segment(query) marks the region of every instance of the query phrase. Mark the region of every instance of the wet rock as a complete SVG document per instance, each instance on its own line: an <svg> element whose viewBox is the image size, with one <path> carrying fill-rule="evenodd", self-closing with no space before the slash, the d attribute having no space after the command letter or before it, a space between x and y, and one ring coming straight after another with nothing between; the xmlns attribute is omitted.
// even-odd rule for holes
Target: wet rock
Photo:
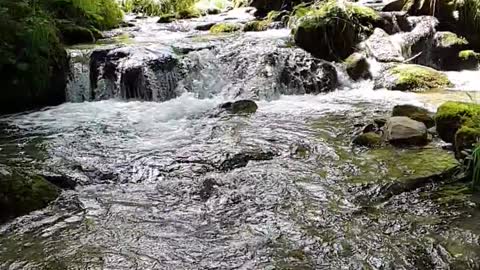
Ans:
<svg viewBox="0 0 480 270"><path fill-rule="evenodd" d="M411 119L421 122L425 124L427 128L430 128L434 126L435 122L432 115L427 109L411 105L397 105L393 108L392 115L393 116L403 116L408 117Z"/></svg>
<svg viewBox="0 0 480 270"><path fill-rule="evenodd" d="M60 22L56 24L60 32L62 40L65 44L71 45L83 43L92 43L96 40L94 35L90 29L80 26L76 25L71 22Z"/></svg>
<svg viewBox="0 0 480 270"><path fill-rule="evenodd" d="M211 23L207 23L201 24L196 26L195 29L201 31L208 31L217 23L213 22Z"/></svg>
<svg viewBox="0 0 480 270"><path fill-rule="evenodd" d="M376 79L375 84L375 88L385 88L391 90L410 91L419 92L437 88L443 89L451 86L452 84L444 73L438 71L431 68L418 65L408 64L400 64L388 69L382 74L382 77Z"/></svg>
<svg viewBox="0 0 480 270"><path fill-rule="evenodd" d="M161 16L160 16L157 22L158 23L169 23L173 22L176 18L176 15L174 14L165 14Z"/></svg>
<svg viewBox="0 0 480 270"><path fill-rule="evenodd" d="M239 31L242 29L242 25L238 23L217 23L209 29L210 33L215 34L226 33L230 33L234 32Z"/></svg>
<svg viewBox="0 0 480 270"><path fill-rule="evenodd" d="M222 171L227 171L247 166L248 162L253 160L254 161L271 160L276 155L272 152L268 151L257 150L255 151L251 151L243 152L231 155L228 155L226 159L222 162L218 168Z"/></svg>
<svg viewBox="0 0 480 270"><path fill-rule="evenodd" d="M344 59L352 53L357 43L361 41L363 32L370 32L373 28L373 24L377 22L380 18L378 14L372 9L352 3L344 2L345 5L340 7L334 2L327 2L317 8L313 8L304 16L299 20L298 25L293 29L295 43L315 56L327 60L333 60Z"/></svg>
<svg viewBox="0 0 480 270"><path fill-rule="evenodd" d="M59 190L55 186L44 179L43 177L25 172L20 169L0 165L0 210L0 223L15 217L27 214L32 211L46 207L49 203L57 198L59 194Z"/></svg>
<svg viewBox="0 0 480 270"><path fill-rule="evenodd" d="M374 132L366 132L355 137L352 143L355 145L369 147L371 148L379 146L383 143L382 137L381 135Z"/></svg>
<svg viewBox="0 0 480 270"><path fill-rule="evenodd" d="M371 78L371 74L369 70L370 66L366 58L363 54L358 53L354 53L348 57L344 62L346 66L346 70L348 75L355 81L361 79L367 79Z"/></svg>
<svg viewBox="0 0 480 270"><path fill-rule="evenodd" d="M384 140L394 145L400 146L419 145L425 145L429 142L427 129L425 125L421 122L416 121L407 117L399 116L397 117L392 117L389 119L387 121L384 128L384 132L383 136Z"/></svg>
<svg viewBox="0 0 480 270"><path fill-rule="evenodd" d="M432 50L434 46L434 37L436 32L436 28L439 23L438 19L432 16L420 16L416 17L408 17L408 19L413 28L410 32L401 33L397 34L396 39L402 49L403 55L405 59L417 64L429 66L432 58Z"/></svg>
<svg viewBox="0 0 480 270"><path fill-rule="evenodd" d="M458 70L462 69L462 62L459 56L460 52L467 48L468 44L467 40L451 32L436 32L434 39L434 45L433 49L431 53L431 62L430 66L440 69L445 70Z"/></svg>
<svg viewBox="0 0 480 270"><path fill-rule="evenodd" d="M265 17L270 11L291 10L293 9L293 7L304 2L309 2L311 1L303 0L284 1L282 0L248 0L248 5L256 8L255 15L257 17Z"/></svg>
<svg viewBox="0 0 480 270"><path fill-rule="evenodd" d="M219 185L218 184L214 179L208 178L202 182L202 187L198 193L201 199L204 201L208 200L212 195L215 190L215 186Z"/></svg>
<svg viewBox="0 0 480 270"><path fill-rule="evenodd" d="M51 173L41 173L43 174L39 175L49 182L62 189L73 190L77 187L77 182L72 178L66 175L57 174Z"/></svg>
<svg viewBox="0 0 480 270"><path fill-rule="evenodd" d="M211 7L207 9L206 12L209 15L216 15L221 13L222 11L218 8L215 7Z"/></svg>
<svg viewBox="0 0 480 270"><path fill-rule="evenodd" d="M312 151L311 147L307 144L303 143L295 143L291 145L290 145L289 149L290 151L290 155L292 158L299 159L308 159L310 156L312 152Z"/></svg>
<svg viewBox="0 0 480 270"><path fill-rule="evenodd" d="M387 119L381 118L376 118L378 119L374 119L374 122L377 126L379 128L383 127L387 121Z"/></svg>
<svg viewBox="0 0 480 270"><path fill-rule="evenodd" d="M246 23L244 26L243 31L248 32L253 31L257 32L260 31L264 31L268 29L269 27L270 22L266 20L260 20L262 21L256 20L255 21L251 21Z"/></svg>
<svg viewBox="0 0 480 270"><path fill-rule="evenodd" d="M230 113L235 114L252 114L256 112L258 108L257 104L254 101L250 100L237 100L239 101L232 102L228 102L221 105L220 106L221 109L225 110Z"/></svg>
<svg viewBox="0 0 480 270"><path fill-rule="evenodd" d="M220 56L220 60L224 63L229 63L225 68L225 74L235 74L229 78L229 88L235 91L230 95L247 99L271 99L282 94L286 95L299 94L315 94L332 91L338 86L338 79L336 69L332 64L314 57L310 54L301 49L293 47L279 47L274 43L267 43L261 40L252 40L249 46L243 46L243 44L235 44L228 48L230 53Z"/></svg>
<svg viewBox="0 0 480 270"><path fill-rule="evenodd" d="M404 6L406 1L404 0L391 0L393 1L388 1L382 9L382 11L387 12L389 12L402 11L402 10Z"/></svg>
<svg viewBox="0 0 480 270"><path fill-rule="evenodd" d="M132 22L134 21L129 21L131 22L124 22L120 23L119 27L123 27L125 28L129 27L133 27L137 26Z"/></svg>
<svg viewBox="0 0 480 270"><path fill-rule="evenodd" d="M480 111L480 105L474 103L456 102L451 102L451 101L442 104L438 109L435 118L437 132L440 138L446 142L450 143L454 143L455 139L455 135L460 128L465 125L466 127L474 125L475 123L474 119L479 115Z"/></svg>
<svg viewBox="0 0 480 270"><path fill-rule="evenodd" d="M404 61L402 53L398 46L394 43L389 34L382 29L376 28L373 33L364 43L367 52L367 56L371 57L380 62L400 62Z"/></svg>
<svg viewBox="0 0 480 270"><path fill-rule="evenodd" d="M376 26L382 29L387 33L391 35L396 33L403 32L407 32L411 31L411 26L409 21L408 20L408 16L406 12L379 12L379 14L381 18L381 20Z"/></svg>
<svg viewBox="0 0 480 270"><path fill-rule="evenodd" d="M170 48L159 46L150 46L148 47L131 47L100 49L92 52L90 58L90 84L84 95L85 100L100 100L112 98L135 99L150 101L165 101L175 97L179 94L175 91L179 82L183 77L185 73L182 65L177 57Z"/></svg>
<svg viewBox="0 0 480 270"><path fill-rule="evenodd" d="M478 53L472 50L461 50L456 57L456 60L454 60L452 66L448 69L459 70L477 70L479 66L480 62L480 53Z"/></svg>

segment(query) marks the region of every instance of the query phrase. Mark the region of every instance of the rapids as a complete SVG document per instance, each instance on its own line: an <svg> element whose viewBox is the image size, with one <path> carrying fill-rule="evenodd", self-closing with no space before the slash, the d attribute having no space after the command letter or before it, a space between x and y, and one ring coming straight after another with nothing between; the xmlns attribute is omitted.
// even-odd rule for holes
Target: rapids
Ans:
<svg viewBox="0 0 480 270"><path fill-rule="evenodd" d="M67 91L71 102L42 110L6 116L0 119L0 161L7 164L21 164L34 170L47 171L73 179L77 186L64 191L59 199L46 208L16 219L0 227L0 269L351 269L480 269L480 211L473 204L475 196L459 203L444 203L432 194L444 194L447 187L432 184L377 202L376 192L391 181L390 175L381 173L390 165L371 161L368 155L351 147L350 142L358 127L373 118L387 116L395 104L412 104L436 110L438 96L373 89L372 81L350 82L337 64L339 86L330 93L306 94L305 87L297 84L282 89L273 75L284 67L263 65L264 55L273 55L279 59L293 50L288 44L288 31L284 29L215 37L193 29L198 24L222 20L221 14L205 18L160 25L152 19L138 20L135 27L120 30L125 34L95 47L76 47L71 50L74 73ZM142 53L121 63L118 67L145 66L145 56L166 52L184 65L178 71L144 72L152 81L168 80L170 85L148 88L168 94L146 94L128 95L119 77L101 82L102 87L91 88L90 51L119 47ZM213 117L209 113L223 102L245 97L257 99L258 111L249 117L232 115ZM437 95L466 97L464 90L474 91L480 71L449 72L456 86L453 90ZM247 160L236 164L236 159L247 152ZM239 20L248 19L250 15L229 15Z"/></svg>

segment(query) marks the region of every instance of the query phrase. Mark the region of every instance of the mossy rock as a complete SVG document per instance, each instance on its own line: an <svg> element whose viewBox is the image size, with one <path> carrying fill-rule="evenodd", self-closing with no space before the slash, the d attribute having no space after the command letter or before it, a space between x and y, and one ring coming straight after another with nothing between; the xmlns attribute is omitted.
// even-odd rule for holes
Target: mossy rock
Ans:
<svg viewBox="0 0 480 270"><path fill-rule="evenodd" d="M455 139L455 135L462 126L467 123L471 126L472 124L471 118L475 118L476 119L480 113L480 105L475 103L459 102L448 101L443 104L439 107L435 116L436 128L438 134L443 141L450 143L454 143Z"/></svg>
<svg viewBox="0 0 480 270"><path fill-rule="evenodd" d="M158 20L157 23L170 23L174 21L175 21L176 17L176 15L174 14L163 14L165 15L161 15Z"/></svg>
<svg viewBox="0 0 480 270"><path fill-rule="evenodd" d="M467 45L469 44L467 40L465 38L461 37L460 37L454 33L450 32L440 32L436 34L442 33L440 34L442 35L438 35L437 46L445 47L462 46Z"/></svg>
<svg viewBox="0 0 480 270"><path fill-rule="evenodd" d="M243 31L247 32L252 31L264 31L268 29L270 22L266 20L261 20L263 21L254 20L256 21L251 21L246 23L243 29Z"/></svg>
<svg viewBox="0 0 480 270"><path fill-rule="evenodd" d="M454 143L455 151L455 157L458 159L464 159L467 155L465 150L471 150L475 148L480 138L480 126L473 127L466 125L460 128L455 134L455 139Z"/></svg>
<svg viewBox="0 0 480 270"><path fill-rule="evenodd" d="M352 143L355 145L368 147L371 148L377 147L381 145L383 141L381 135L378 134L374 132L368 132L359 135L355 137Z"/></svg>
<svg viewBox="0 0 480 270"><path fill-rule="evenodd" d="M216 24L210 28L210 33L215 34L225 33L229 33L236 32L241 30L241 25L236 23L218 23Z"/></svg>
<svg viewBox="0 0 480 270"><path fill-rule="evenodd" d="M186 9L178 11L176 15L176 18L179 19L185 19L198 18L202 16L201 12L197 9L191 8L190 9Z"/></svg>
<svg viewBox="0 0 480 270"><path fill-rule="evenodd" d="M78 44L83 43L94 43L96 40L94 35L92 31L88 28L76 25L71 23L66 22L62 22L57 24L57 26L60 32L62 40L65 44L70 45Z"/></svg>
<svg viewBox="0 0 480 270"><path fill-rule="evenodd" d="M368 79L372 77L370 71L369 72L370 66L366 58L363 54L358 53L354 53L348 57L344 62L346 67L346 71L349 76L354 80L364 79Z"/></svg>
<svg viewBox="0 0 480 270"><path fill-rule="evenodd" d="M58 197L59 193L59 189L41 177L36 175L31 175L16 169L9 168L2 166L0 169L0 210L0 222L4 222L9 219L29 213L29 212L43 208Z"/></svg>
<svg viewBox="0 0 480 270"><path fill-rule="evenodd" d="M268 21L273 22L277 22L282 21L284 17L288 16L289 12L287 11L270 11L267 15L265 19Z"/></svg>
<svg viewBox="0 0 480 270"><path fill-rule="evenodd" d="M428 67L412 64L400 64L393 67L384 72L383 78L377 79L375 87L378 88L385 88L391 90L421 92L433 89L444 89L452 86L452 84L444 73Z"/></svg>
<svg viewBox="0 0 480 270"><path fill-rule="evenodd" d="M480 61L480 53L478 53L472 50L463 50L458 53L457 64L457 68L455 69L462 70L474 70L478 69Z"/></svg>
<svg viewBox="0 0 480 270"><path fill-rule="evenodd" d="M435 121L433 118L432 113L430 113L427 109L411 105L405 104L407 105L398 105L394 107L392 112L392 116L404 116L417 121L421 122L425 124L427 128L431 128L435 125Z"/></svg>
<svg viewBox="0 0 480 270"><path fill-rule="evenodd" d="M381 17L372 9L352 3L345 2L343 6L334 1L328 1L299 14L295 12L295 16L302 16L298 19L298 24L293 30L295 43L300 47L311 53L317 57L328 60L333 60L344 59L352 53L356 44L362 40L362 34L373 32L373 26Z"/></svg>

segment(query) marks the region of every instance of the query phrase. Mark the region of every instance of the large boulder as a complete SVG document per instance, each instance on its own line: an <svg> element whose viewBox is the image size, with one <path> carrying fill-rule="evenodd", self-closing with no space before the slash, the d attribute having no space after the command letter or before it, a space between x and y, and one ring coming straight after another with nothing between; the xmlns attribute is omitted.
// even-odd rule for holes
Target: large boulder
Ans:
<svg viewBox="0 0 480 270"><path fill-rule="evenodd" d="M375 83L375 88L385 88L391 90L410 91L419 92L434 89L441 89L449 87L452 85L447 76L443 73L431 68L423 66L411 64L400 64L387 69L382 75L382 77L378 78Z"/></svg>
<svg viewBox="0 0 480 270"><path fill-rule="evenodd" d="M83 43L95 43L96 39L93 32L89 29L75 24L71 22L65 21L57 21L57 28L59 29L61 36L63 42L68 45L71 45Z"/></svg>
<svg viewBox="0 0 480 270"><path fill-rule="evenodd" d="M408 16L406 12L403 12L400 11L396 12L379 12L381 19L377 25L376 26L382 29L391 35L397 33L402 32L406 32L411 31L412 26L408 20Z"/></svg>
<svg viewBox="0 0 480 270"><path fill-rule="evenodd" d="M59 189L40 176L30 174L18 169L0 165L0 223L15 217L27 214L32 211L43 208L58 197L59 193Z"/></svg>
<svg viewBox="0 0 480 270"><path fill-rule="evenodd" d="M333 60L344 59L352 53L356 45L361 41L363 33L369 33L373 30L373 26L380 18L378 14L372 9L347 2L342 2L328 1L303 13L296 26L293 30L295 43L315 56L327 60Z"/></svg>
<svg viewBox="0 0 480 270"><path fill-rule="evenodd" d="M439 107L435 116L436 128L438 134L443 141L450 143L454 143L456 134L459 129L466 124L467 127L472 126L472 119L478 118L480 114L480 105L475 103L457 102L450 101L444 103Z"/></svg>
<svg viewBox="0 0 480 270"><path fill-rule="evenodd" d="M392 115L393 116L403 116L408 117L411 119L421 122L425 124L427 128L432 128L435 124L435 122L432 116L432 112L431 114L427 109L411 105L405 104L407 105L397 105L393 108Z"/></svg>
<svg viewBox="0 0 480 270"><path fill-rule="evenodd" d="M411 145L419 146L428 144L429 140L428 136L427 127L421 122L416 121L407 117L399 116L397 117L392 117L388 119L384 127L384 132L383 137L385 141L387 141L393 145L403 146L404 145L408 146Z"/></svg>
<svg viewBox="0 0 480 270"><path fill-rule="evenodd" d="M451 32L436 32L434 39L434 44L433 48L431 52L431 63L428 65L438 69L447 70L458 70L462 69L463 58L460 57L460 52L465 50L469 44L466 39L458 36Z"/></svg>
<svg viewBox="0 0 480 270"><path fill-rule="evenodd" d="M405 60L403 56L400 48L394 42L391 36L384 30L376 27L373 33L364 43L366 51L368 56L373 58L379 62L401 62Z"/></svg>
<svg viewBox="0 0 480 270"><path fill-rule="evenodd" d="M360 53L354 53L348 57L344 62L346 67L346 71L349 76L354 80L365 79L370 79L372 76L369 70L370 66L365 55L364 55Z"/></svg>

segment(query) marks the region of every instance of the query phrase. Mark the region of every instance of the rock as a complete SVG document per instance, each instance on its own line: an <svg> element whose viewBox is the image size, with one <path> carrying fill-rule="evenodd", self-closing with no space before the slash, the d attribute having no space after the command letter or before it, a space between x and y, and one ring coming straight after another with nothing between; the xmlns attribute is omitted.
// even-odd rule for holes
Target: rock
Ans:
<svg viewBox="0 0 480 270"><path fill-rule="evenodd" d="M40 176L27 173L17 168L12 168L0 165L0 210L0 223L4 222L12 218L27 214L32 211L46 207L49 203L57 198L59 194L59 189Z"/></svg>
<svg viewBox="0 0 480 270"><path fill-rule="evenodd" d="M264 17L271 11L292 10L294 6L298 5L305 2L311 2L307 0L295 0L291 1L275 0L247 0L249 6L255 7L256 9L255 16L258 17Z"/></svg>
<svg viewBox="0 0 480 270"><path fill-rule="evenodd" d="M60 22L56 24L60 32L62 40L65 44L70 45L78 44L83 43L94 43L96 40L91 30L85 27L79 26L74 24L70 22Z"/></svg>
<svg viewBox="0 0 480 270"><path fill-rule="evenodd" d="M310 156L312 152L312 151L311 147L307 144L301 143L295 143L289 146L290 153L290 157L297 159L308 159Z"/></svg>
<svg viewBox="0 0 480 270"><path fill-rule="evenodd" d="M367 56L371 57L380 62L402 62L405 60L399 47L395 45L391 38L389 34L382 29L376 28L373 33L364 43L366 50Z"/></svg>
<svg viewBox="0 0 480 270"><path fill-rule="evenodd" d="M218 8L215 7L211 7L206 10L206 14L211 15L216 15L221 13L222 11Z"/></svg>
<svg viewBox="0 0 480 270"><path fill-rule="evenodd" d="M235 114L252 114L256 112L258 108L257 104L253 101L251 100L237 100L239 101L232 102L228 102L221 105L220 104L220 108L225 110L230 113Z"/></svg>
<svg viewBox="0 0 480 270"><path fill-rule="evenodd" d="M373 148L381 145L383 141L382 136L374 132L368 132L359 135L355 137L352 143L359 146L363 146Z"/></svg>
<svg viewBox="0 0 480 270"><path fill-rule="evenodd" d="M269 27L270 22L266 20L261 20L263 21L254 20L256 21L251 21L246 23L243 29L243 31L247 32L252 31L264 31L268 29Z"/></svg>
<svg viewBox="0 0 480 270"><path fill-rule="evenodd" d="M390 35L401 32L407 32L411 31L411 26L406 12L397 11L399 12L379 12L381 19L376 26L382 29Z"/></svg>
<svg viewBox="0 0 480 270"><path fill-rule="evenodd" d="M477 145L480 138L480 119L476 118L478 119L475 119L476 123L464 124L455 134L454 145L455 153L455 157L460 160L466 158L466 152L475 149Z"/></svg>
<svg viewBox="0 0 480 270"><path fill-rule="evenodd" d="M387 121L387 119L381 118L376 118L378 119L374 119L374 123L376 124L378 128L382 128L385 124Z"/></svg>
<svg viewBox="0 0 480 270"><path fill-rule="evenodd" d="M392 116L403 116L408 117L411 119L421 122L425 124L427 128L431 128L431 127L435 126L435 122L433 118L431 113L426 109L419 107L411 105L398 105L394 107L392 112Z"/></svg>
<svg viewBox="0 0 480 270"><path fill-rule="evenodd" d="M400 64L390 68L384 72L381 78L377 78L375 82L375 88L385 88L391 90L410 91L419 92L434 89L443 89L451 86L452 84L445 74L434 69L418 65L410 64Z"/></svg>
<svg viewBox="0 0 480 270"><path fill-rule="evenodd" d="M382 9L383 12L389 12L402 11L406 1L404 0L395 0L388 2Z"/></svg>
<svg viewBox="0 0 480 270"><path fill-rule="evenodd" d="M384 127L383 139L387 141L393 145L400 146L405 146L414 145L419 146L428 144L428 134L426 126L421 122L416 121L411 119L407 117L399 116L389 118Z"/></svg>
<svg viewBox="0 0 480 270"><path fill-rule="evenodd" d="M201 31L209 31L216 23L214 22L212 23L207 23L201 24L196 26L195 29Z"/></svg>
<svg viewBox="0 0 480 270"><path fill-rule="evenodd" d="M225 33L229 33L233 32L240 31L242 27L241 24L235 23L218 23L216 24L210 28L210 33L214 34Z"/></svg>
<svg viewBox="0 0 480 270"><path fill-rule="evenodd" d="M300 47L311 53L315 56L327 60L331 60L344 59L352 53L357 43L361 41L363 33L370 32L373 28L373 24L380 19L379 15L373 10L353 3L343 2L345 5L341 6L336 2L332 1L328 1L316 8L312 8L309 10L298 19L298 24L293 30L295 43Z"/></svg>
<svg viewBox="0 0 480 270"><path fill-rule="evenodd" d="M187 9L183 9L177 12L176 16L176 19L188 19L201 17L201 15L200 11L194 8L191 8Z"/></svg>
<svg viewBox="0 0 480 270"><path fill-rule="evenodd" d="M248 151L239 153L231 155L228 155L226 159L220 164L219 169L222 171L227 171L247 166L250 160L256 161L267 160L272 160L275 155L273 152L260 150L252 150Z"/></svg>
<svg viewBox="0 0 480 270"><path fill-rule="evenodd" d="M480 60L480 53L478 53L472 50L464 50L459 52L455 62L454 61L453 69L456 70L477 70L479 66Z"/></svg>
<svg viewBox="0 0 480 270"><path fill-rule="evenodd" d="M444 103L439 107L435 116L436 128L438 134L441 139L446 142L450 143L454 143L455 139L455 135L460 128L466 124L471 125L471 118L477 118L480 113L480 105L473 103L457 102L449 101ZM465 130L466 133L469 130Z"/></svg>
<svg viewBox="0 0 480 270"><path fill-rule="evenodd" d="M176 15L174 14L165 14L160 16L158 21L156 22L159 23L169 23L173 22L176 18Z"/></svg>
<svg viewBox="0 0 480 270"><path fill-rule="evenodd" d="M364 79L368 79L372 77L370 72L369 70L370 66L365 56L359 53L354 53L348 57L344 62L346 66L346 70L348 75L354 80Z"/></svg>
<svg viewBox="0 0 480 270"><path fill-rule="evenodd" d="M131 22L123 22L121 23L120 23L119 27L125 27L123 28L131 27L135 27L135 24Z"/></svg>
<svg viewBox="0 0 480 270"><path fill-rule="evenodd" d="M468 43L466 39L459 37L455 34L451 32L436 32L434 39L434 44L433 48L431 52L431 62L429 66L444 70L459 70L463 68L461 68L462 60L461 62L460 52L466 49Z"/></svg>

